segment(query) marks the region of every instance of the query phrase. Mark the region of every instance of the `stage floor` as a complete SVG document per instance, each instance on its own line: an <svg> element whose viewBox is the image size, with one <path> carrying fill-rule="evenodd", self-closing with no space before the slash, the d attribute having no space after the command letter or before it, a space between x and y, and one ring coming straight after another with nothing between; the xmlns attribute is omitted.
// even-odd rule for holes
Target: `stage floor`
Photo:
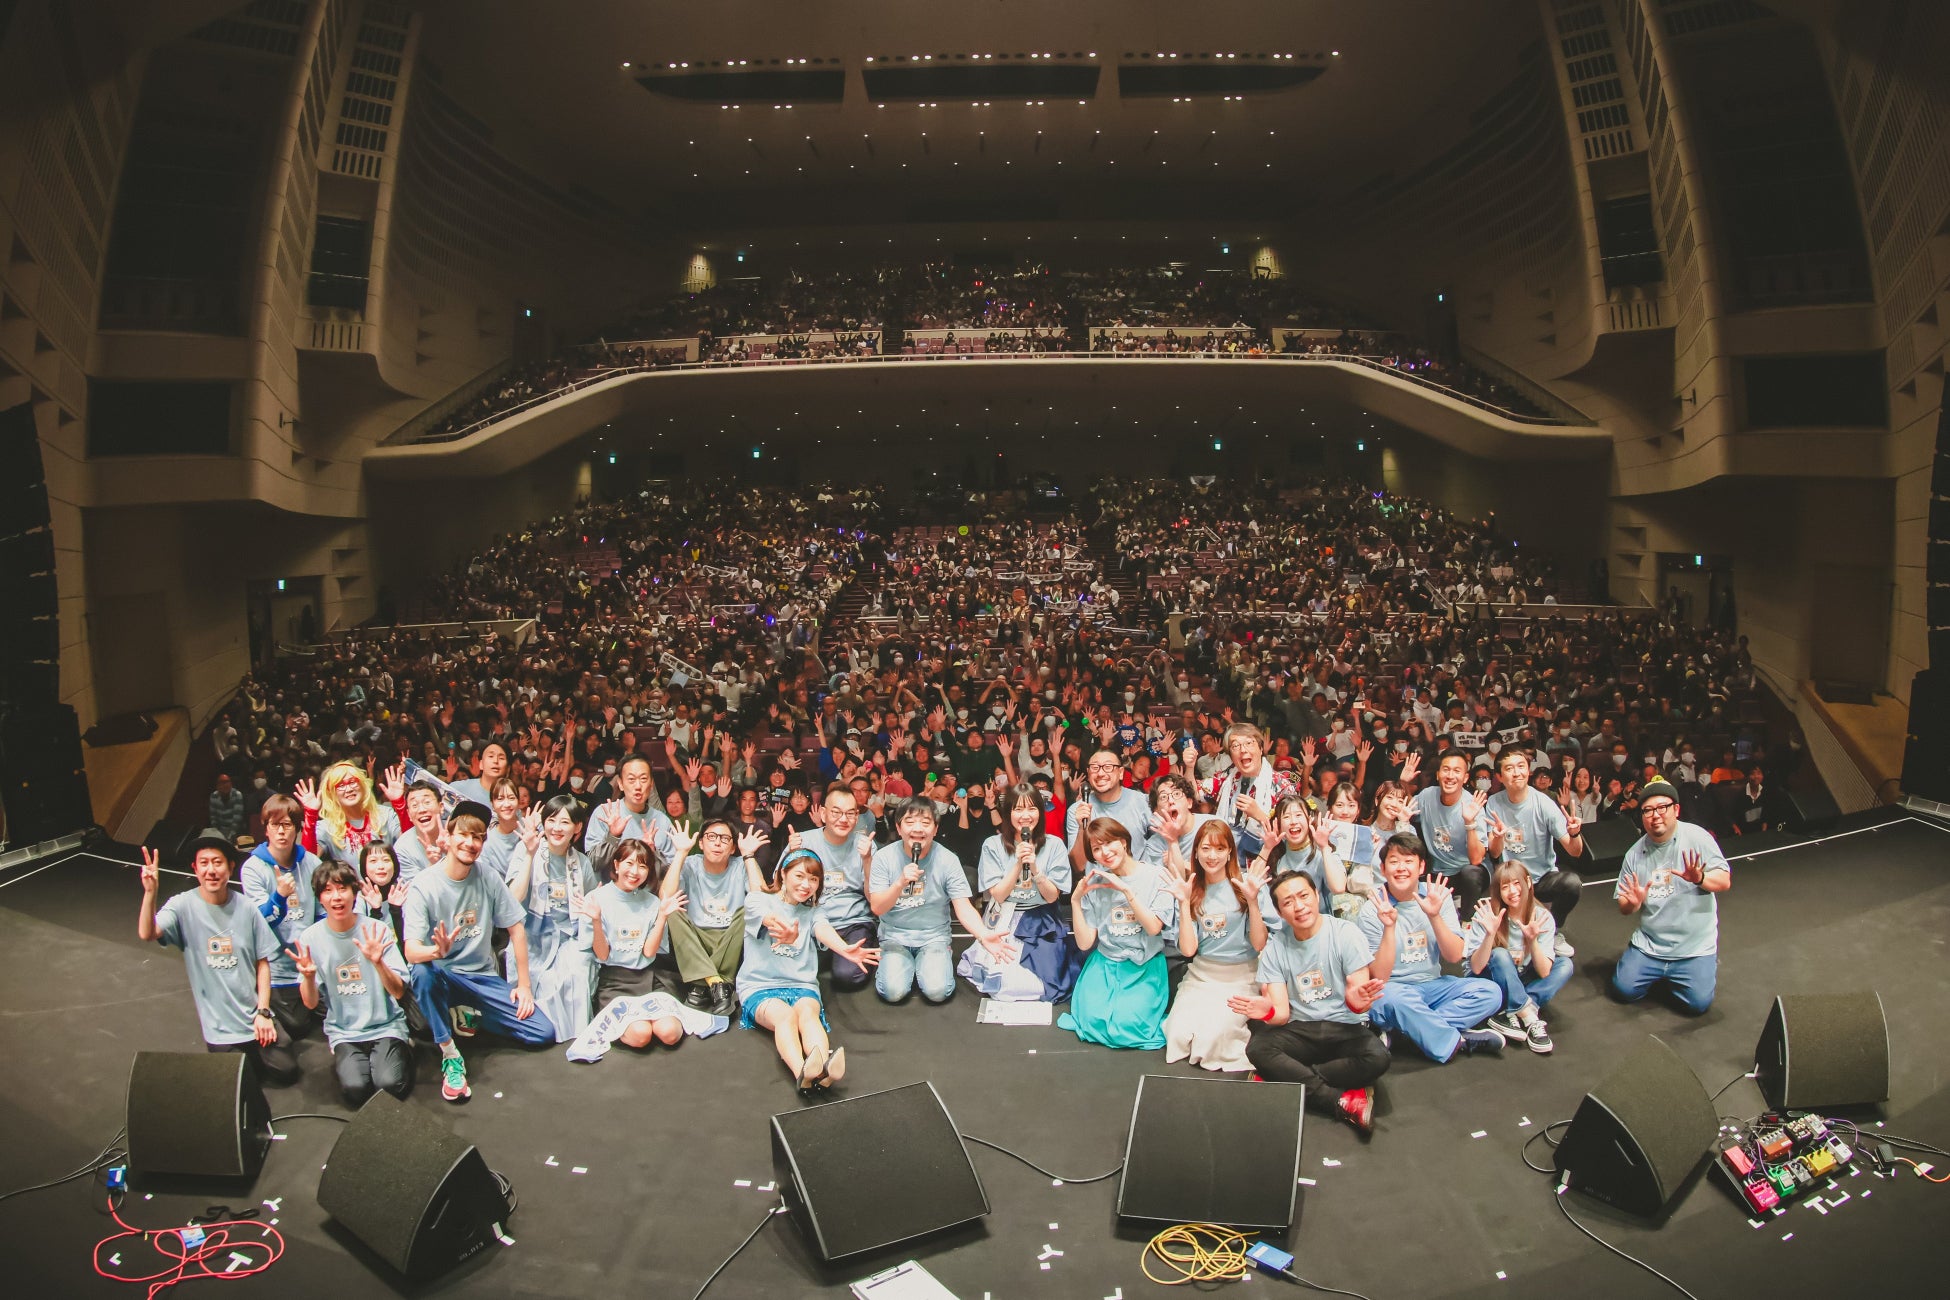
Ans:
<svg viewBox="0 0 1950 1300"><path fill-rule="evenodd" d="M1401 1047L1382 1086L1373 1139L1311 1114L1306 1121L1300 1213L1287 1244L1305 1277L1372 1297L1529 1295L1658 1296L1665 1288L1580 1235L1551 1205L1552 1182L1524 1169L1518 1147L1543 1124L1565 1116L1644 1034L1660 1034L1712 1090L1746 1072L1763 1018L1775 994L1879 989L1892 1031L1892 1101L1857 1121L1950 1147L1950 960L1950 829L1892 812L1870 827L1814 843L1740 841L1734 890L1723 899L1719 1003L1696 1020L1662 1005L1618 1006L1603 984L1630 929L1596 883L1569 924L1581 969L1551 1009L1556 1052L1432 1066ZM412 1100L447 1121L513 1182L520 1199L507 1248L492 1248L455 1273L415 1290L385 1279L352 1250L315 1204L316 1183L340 1125L302 1118L287 1123L248 1199L271 1199L289 1250L269 1272L226 1290L289 1297L406 1294L500 1297L631 1294L684 1299L763 1217L772 1198L767 1116L800 1104L762 1033L736 1031L644 1057L619 1048L598 1065L569 1065L560 1052L472 1046L470 1104L450 1107L423 1078ZM98 858L78 857L0 879L0 1137L6 1156L0 1191L39 1182L83 1165L121 1125L129 1061L136 1050L195 1050L200 1044L180 955L135 940L136 871ZM1118 1163L1140 1074L1198 1072L1164 1065L1161 1053L1113 1053L1054 1029L976 1026L977 999L965 986L947 1007L883 1006L867 990L829 1002L836 1040L849 1048L848 1096L931 1079L963 1131L1016 1148L1062 1175L1085 1178ZM1798 1208L1757 1228L1715 1182L1696 1181L1665 1226L1651 1229L1574 1195L1571 1207L1594 1229L1705 1297L1941 1294L1950 1271L1950 1191L1905 1173L1844 1179L1850 1200L1824 1216ZM846 1282L905 1258L919 1258L962 1300L1162 1294L1138 1268L1144 1230L1118 1228L1115 1181L1062 1186L989 1149L970 1146L994 1210L981 1226L829 1273L813 1262L790 1219L773 1220L710 1290L721 1298L846 1294ZM0 1252L15 1296L139 1296L92 1273L88 1250L113 1227L89 1182L80 1181L0 1203ZM302 1045L303 1082L269 1092L273 1114L342 1110L322 1041ZM175 1226L222 1196L136 1193L122 1212L139 1227ZM1721 1097L1722 1114L1751 1115L1764 1105L1745 1080ZM1248 1294L1280 1286L1258 1276Z"/></svg>

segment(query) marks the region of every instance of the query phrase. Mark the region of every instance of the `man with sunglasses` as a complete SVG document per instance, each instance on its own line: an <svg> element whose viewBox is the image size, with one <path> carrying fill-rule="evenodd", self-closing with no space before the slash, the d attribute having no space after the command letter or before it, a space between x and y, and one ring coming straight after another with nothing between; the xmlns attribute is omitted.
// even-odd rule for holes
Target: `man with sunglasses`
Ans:
<svg viewBox="0 0 1950 1300"><path fill-rule="evenodd" d="M1641 788L1639 813L1646 833L1624 856L1614 895L1622 915L1640 915L1639 925L1613 972L1613 990L1626 1001L1640 1001L1663 982L1684 1009L1697 1015L1708 1010L1714 998L1717 970L1717 894L1731 888L1730 869L1713 837L1701 827L1679 820L1678 790L1662 777L1655 777Z"/></svg>

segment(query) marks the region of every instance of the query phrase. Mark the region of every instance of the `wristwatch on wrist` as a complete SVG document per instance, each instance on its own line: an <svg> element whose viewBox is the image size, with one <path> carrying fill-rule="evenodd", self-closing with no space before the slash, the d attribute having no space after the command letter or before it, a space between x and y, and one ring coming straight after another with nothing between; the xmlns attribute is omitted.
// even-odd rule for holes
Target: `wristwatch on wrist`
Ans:
<svg viewBox="0 0 1950 1300"><path fill-rule="evenodd" d="M259 1007L255 1009L254 1015L259 1018L274 1018L274 1013L269 1007Z"/></svg>

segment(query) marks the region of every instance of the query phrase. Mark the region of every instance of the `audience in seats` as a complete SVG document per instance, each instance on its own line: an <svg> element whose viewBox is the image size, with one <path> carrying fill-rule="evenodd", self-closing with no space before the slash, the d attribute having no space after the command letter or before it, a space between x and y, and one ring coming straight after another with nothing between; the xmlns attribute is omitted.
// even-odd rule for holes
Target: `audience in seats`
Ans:
<svg viewBox="0 0 1950 1300"><path fill-rule="evenodd" d="M1366 1128L1391 1046L1446 1061L1508 1041L1550 1051L1545 1017L1572 974L1568 923L1593 825L1619 819L1642 831L1613 892L1638 929L1608 977L1620 999L1663 991L1691 1012L1714 998L1718 898L1731 880L1714 836L1780 824L1771 795L1798 778L1799 742L1761 693L1743 641L1674 609L1597 604L1546 552L1427 503L1351 482L1102 480L1068 504L1001 490L915 514L874 488L748 486L735 496L660 485L523 526L429 581L410 606L432 626L365 626L248 677L214 723L210 750L261 842L238 873L234 837L217 828L191 846L196 889L163 903L148 871L137 932L184 950L206 1043L247 1053L271 1082L292 1082L321 1022L344 1096L409 1087L414 1053L436 1063L449 1101L470 1095L459 1041L484 1032L594 1061L615 1042L651 1054L743 1024L768 1030L795 1083L840 1083L847 1067L824 1027L828 999L947 1000L963 978L989 997L1067 1003L1061 1022L1082 1040L1306 1084L1313 1104Z"/></svg>

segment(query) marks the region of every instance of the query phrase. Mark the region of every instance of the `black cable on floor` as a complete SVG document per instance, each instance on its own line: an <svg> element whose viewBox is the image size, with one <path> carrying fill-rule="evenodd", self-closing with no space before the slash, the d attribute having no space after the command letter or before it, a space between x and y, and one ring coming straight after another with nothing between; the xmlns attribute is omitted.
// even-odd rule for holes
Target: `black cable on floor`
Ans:
<svg viewBox="0 0 1950 1300"><path fill-rule="evenodd" d="M120 1159L126 1159L126 1152L121 1145L125 1135L126 1129L119 1129L107 1145L86 1165L60 1177L47 1182L8 1191L0 1195L0 1201L37 1191L50 1189L89 1175Z"/></svg>
<svg viewBox="0 0 1950 1300"><path fill-rule="evenodd" d="M280 1123L286 1120L304 1118L323 1119L347 1124L351 1123L349 1117L324 1113L292 1113L287 1115L275 1116L269 1122L273 1124Z"/></svg>
<svg viewBox="0 0 1950 1300"><path fill-rule="evenodd" d="M786 1209L782 1198L778 1204L768 1209L766 1214L734 1251L717 1266L693 1295L692 1300L699 1300L718 1277L755 1239L774 1216Z"/></svg>
<svg viewBox="0 0 1950 1300"><path fill-rule="evenodd" d="M984 1139L964 1133L959 1133L960 1138L998 1151L1013 1158L1047 1177L1069 1184L1087 1184L1105 1180L1118 1174L1124 1167L1122 1162L1107 1172L1089 1177L1077 1179L1067 1178L1041 1167L1015 1151Z"/></svg>
<svg viewBox="0 0 1950 1300"><path fill-rule="evenodd" d="M1690 1300L1699 1299L1682 1285L1650 1264L1628 1253L1599 1237L1572 1215L1564 1199L1565 1187L1561 1185L1554 1189L1554 1199L1565 1218L1584 1235L1607 1250L1657 1278Z"/></svg>
<svg viewBox="0 0 1950 1300"><path fill-rule="evenodd" d="M1742 1080L1756 1077L1754 1073L1749 1072L1737 1076L1719 1089L1709 1098L1709 1102L1715 1102L1727 1091Z"/></svg>
<svg viewBox="0 0 1950 1300"><path fill-rule="evenodd" d="M1284 1270L1280 1275L1312 1290L1350 1297L1354 1300L1370 1300L1366 1296L1360 1293L1335 1288L1311 1282L1290 1269Z"/></svg>

